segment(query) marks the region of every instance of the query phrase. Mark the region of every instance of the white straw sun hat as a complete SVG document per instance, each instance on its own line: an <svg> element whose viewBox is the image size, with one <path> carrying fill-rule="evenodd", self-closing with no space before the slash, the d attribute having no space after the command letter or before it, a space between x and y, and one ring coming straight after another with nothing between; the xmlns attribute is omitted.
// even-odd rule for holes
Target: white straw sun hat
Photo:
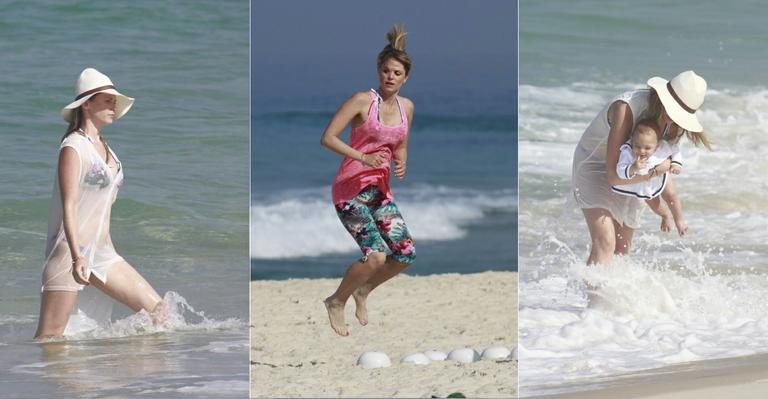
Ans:
<svg viewBox="0 0 768 399"><path fill-rule="evenodd" d="M80 74L75 86L75 100L63 108L60 112L65 121L71 122L74 110L80 106L97 93L105 93L112 94L116 96L115 120L121 118L132 106L134 102L134 98L128 97L118 92L113 83L106 75L93 68L86 68Z"/></svg>
<svg viewBox="0 0 768 399"><path fill-rule="evenodd" d="M654 89L658 94L660 100L668 116L680 127L691 132L702 132L703 128L695 114L696 110L703 104L707 86L706 81L694 72L689 70L681 73L669 81L660 77L652 77L647 81L647 85Z"/></svg>

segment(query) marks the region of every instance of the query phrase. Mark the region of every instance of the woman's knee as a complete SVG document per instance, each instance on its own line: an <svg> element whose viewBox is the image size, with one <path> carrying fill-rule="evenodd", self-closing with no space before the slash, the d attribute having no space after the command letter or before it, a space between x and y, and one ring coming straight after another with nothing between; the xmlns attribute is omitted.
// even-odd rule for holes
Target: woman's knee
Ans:
<svg viewBox="0 0 768 399"><path fill-rule="evenodd" d="M364 263L365 263L374 268L378 268L382 267L385 263L387 257L385 252L375 251L368 254L366 259Z"/></svg>
<svg viewBox="0 0 768 399"><path fill-rule="evenodd" d="M603 253L613 253L616 246L616 241L614 235L599 235L592 237L592 250Z"/></svg>

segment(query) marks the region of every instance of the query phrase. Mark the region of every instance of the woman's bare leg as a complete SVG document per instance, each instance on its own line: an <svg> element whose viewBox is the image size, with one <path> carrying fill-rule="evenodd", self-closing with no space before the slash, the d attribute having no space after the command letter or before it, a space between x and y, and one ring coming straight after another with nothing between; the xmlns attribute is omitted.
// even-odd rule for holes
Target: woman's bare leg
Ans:
<svg viewBox="0 0 768 399"><path fill-rule="evenodd" d="M374 276L384 265L386 261L386 254L382 252L374 252L370 254L365 262L357 261L350 266L335 293L325 299L324 303L328 312L331 326L338 335L345 336L349 335L344 318L344 307L350 295L358 288L364 284Z"/></svg>
<svg viewBox="0 0 768 399"><path fill-rule="evenodd" d="M582 209L591 238L591 247L587 265L609 265L612 263L613 255L617 247L615 223L609 211L601 208L592 208L588 209Z"/></svg>
<svg viewBox="0 0 768 399"><path fill-rule="evenodd" d="M627 255L631 249L631 244L633 237L634 230L626 225L620 225L617 223L614 224L615 230L615 249L614 254L621 255Z"/></svg>
<svg viewBox="0 0 768 399"><path fill-rule="evenodd" d="M43 291L41 298L41 302L39 320L37 329L34 339L62 337L77 298L78 292L74 291Z"/></svg>
<svg viewBox="0 0 768 399"><path fill-rule="evenodd" d="M124 261L120 261L112 265L109 270L106 284L101 282L99 279L92 275L89 281L94 286L98 288L111 297L127 306L136 312L143 309L153 315L153 319L157 322L155 311L161 303L162 299L154 289L131 265Z"/></svg>
<svg viewBox="0 0 768 399"><path fill-rule="evenodd" d="M355 315L361 325L365 326L368 322L367 317L367 310L365 304L368 296L373 289L400 273L410 265L406 263L399 262L388 256L385 264L366 282L355 290L352 295L356 305Z"/></svg>

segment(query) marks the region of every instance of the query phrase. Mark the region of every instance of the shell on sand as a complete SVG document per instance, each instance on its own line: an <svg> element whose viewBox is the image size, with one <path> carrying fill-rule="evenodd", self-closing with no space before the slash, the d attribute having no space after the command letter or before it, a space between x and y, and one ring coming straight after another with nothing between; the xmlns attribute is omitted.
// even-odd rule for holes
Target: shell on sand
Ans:
<svg viewBox="0 0 768 399"><path fill-rule="evenodd" d="M391 366L391 362L389 358L385 353L376 351L368 351L361 354L357 361L357 364L362 366L367 369L387 367Z"/></svg>
<svg viewBox="0 0 768 399"><path fill-rule="evenodd" d="M512 352L507 348L503 346L492 346L485 349L482 353L481 358L484 360L501 360L509 358Z"/></svg>
<svg viewBox="0 0 768 399"><path fill-rule="evenodd" d="M430 364L430 358L423 353L415 353L403 357L401 360L402 363L411 363L421 365Z"/></svg>
<svg viewBox="0 0 768 399"><path fill-rule="evenodd" d="M463 363L471 363L480 359L478 352L471 348L465 347L452 350L448 355L447 359L457 361Z"/></svg>
<svg viewBox="0 0 768 399"><path fill-rule="evenodd" d="M441 361L446 360L447 356L448 355L444 352L437 350L429 350L422 352L432 361Z"/></svg>

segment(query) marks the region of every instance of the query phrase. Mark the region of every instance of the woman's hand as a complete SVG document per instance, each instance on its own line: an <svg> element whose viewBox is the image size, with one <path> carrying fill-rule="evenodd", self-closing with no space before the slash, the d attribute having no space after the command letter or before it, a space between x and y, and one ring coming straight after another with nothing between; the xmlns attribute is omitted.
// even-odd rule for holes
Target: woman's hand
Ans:
<svg viewBox="0 0 768 399"><path fill-rule="evenodd" d="M671 165L671 160L668 158L662 162L655 166L653 169L655 171L655 175L660 175L667 172L670 168L672 164Z"/></svg>
<svg viewBox="0 0 768 399"><path fill-rule="evenodd" d="M386 160L386 153L380 150L376 152L368 154L363 154L360 159L360 161L367 166L374 168L381 166Z"/></svg>
<svg viewBox="0 0 768 399"><path fill-rule="evenodd" d="M90 271L86 263L84 258L81 256L75 259L72 264L72 270L73 276L75 280L78 284L85 285L89 285L88 281L90 276Z"/></svg>
<svg viewBox="0 0 768 399"><path fill-rule="evenodd" d="M406 174L406 163L407 162L396 159L394 161L394 174L397 178L402 179L404 179Z"/></svg>

